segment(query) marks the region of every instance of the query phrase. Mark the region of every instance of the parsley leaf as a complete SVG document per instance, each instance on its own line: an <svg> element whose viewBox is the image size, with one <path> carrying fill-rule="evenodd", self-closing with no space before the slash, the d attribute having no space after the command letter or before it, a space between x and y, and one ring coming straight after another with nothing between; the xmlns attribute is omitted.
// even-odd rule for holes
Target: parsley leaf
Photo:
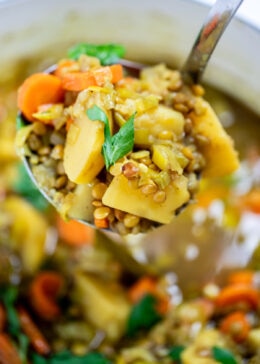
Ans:
<svg viewBox="0 0 260 364"><path fill-rule="evenodd" d="M133 149L134 143L134 119L135 115L133 114L119 130L117 133L112 136L109 125L109 121L104 111L95 104L93 107L87 110L87 114L90 120L95 121L99 120L105 124L104 133L105 140L102 148L102 152L107 170L119 159L125 155Z"/></svg>
<svg viewBox="0 0 260 364"><path fill-rule="evenodd" d="M186 346L179 345L177 346L175 346L171 348L168 354L170 358L174 361L174 364L176 361L176 364L180 364L182 363L181 358L181 353L184 351L185 347Z"/></svg>
<svg viewBox="0 0 260 364"><path fill-rule="evenodd" d="M1 288L0 299L4 304L6 311L7 315L8 327L8 331L13 335L18 335L20 331L20 322L15 308L14 305L16 301L18 294L18 289L13 286L9 286L11 287Z"/></svg>
<svg viewBox="0 0 260 364"><path fill-rule="evenodd" d="M68 58L76 60L82 55L87 55L95 57L99 59L102 65L107 65L112 64L118 62L119 59L124 57L126 51L124 46L117 44L101 44L97 45L85 43L80 43L75 45L68 50Z"/></svg>
<svg viewBox="0 0 260 364"><path fill-rule="evenodd" d="M148 330L163 318L158 312L156 308L157 301L155 297L151 294L147 294L135 305L133 307L127 322L127 335L131 337L141 330Z"/></svg>
<svg viewBox="0 0 260 364"><path fill-rule="evenodd" d="M100 353L96 353L96 352L86 354L81 356L75 355L69 351L63 351L52 355L51 357L45 358L37 354L34 354L32 358L32 363L35 364L87 364L85 363L92 364L111 364L111 362L104 356Z"/></svg>
<svg viewBox="0 0 260 364"><path fill-rule="evenodd" d="M224 364L237 364L237 362L233 355L229 350L214 346L212 349L212 354L214 359L218 362Z"/></svg>

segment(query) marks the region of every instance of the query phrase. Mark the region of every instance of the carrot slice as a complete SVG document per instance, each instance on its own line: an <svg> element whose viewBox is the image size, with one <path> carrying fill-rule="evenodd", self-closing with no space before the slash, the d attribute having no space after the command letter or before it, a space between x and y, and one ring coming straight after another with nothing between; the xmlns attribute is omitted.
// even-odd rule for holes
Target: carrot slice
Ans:
<svg viewBox="0 0 260 364"><path fill-rule="evenodd" d="M234 272L229 275L228 280L229 284L244 284L253 285L255 273L253 271L244 269L240 271Z"/></svg>
<svg viewBox="0 0 260 364"><path fill-rule="evenodd" d="M62 86L65 90L79 92L91 86L95 86L97 85L96 80L92 72L91 71L87 71L85 72L67 72L61 75L61 80Z"/></svg>
<svg viewBox="0 0 260 364"><path fill-rule="evenodd" d="M128 295L131 301L131 302L135 303L139 301L143 296L149 293L151 294L155 294L157 292L156 283L155 279L151 277L142 277L132 286L130 288L128 292Z"/></svg>
<svg viewBox="0 0 260 364"><path fill-rule="evenodd" d="M253 190L246 195L242 197L241 198L242 207L251 211L258 214L260 213L260 188Z"/></svg>
<svg viewBox="0 0 260 364"><path fill-rule="evenodd" d="M102 86L108 81L112 83L116 83L122 79L123 77L123 69L122 65L119 64L115 64L110 66L105 66L92 71L93 72L96 82L98 86Z"/></svg>
<svg viewBox="0 0 260 364"><path fill-rule="evenodd" d="M245 341L247 338L251 327L245 313L241 311L235 311L226 316L221 322L220 325L220 330L224 333L231 336L233 340L239 343Z"/></svg>
<svg viewBox="0 0 260 364"><path fill-rule="evenodd" d="M40 317L46 320L55 320L60 314L60 309L56 301L64 282L63 277L59 274L55 272L48 271L44 271L39 273L34 279L31 284L30 291L31 295L30 297L32 305L34 309Z"/></svg>
<svg viewBox="0 0 260 364"><path fill-rule="evenodd" d="M78 246L93 243L94 239L94 233L95 235L94 229L79 222L75 220L66 221L59 216L57 218L57 228L59 235L64 242L71 245Z"/></svg>
<svg viewBox="0 0 260 364"><path fill-rule="evenodd" d="M107 218L97 219L99 218L94 218L94 225L98 228L103 229L107 229L109 226L109 220Z"/></svg>
<svg viewBox="0 0 260 364"><path fill-rule="evenodd" d="M64 75L64 73L70 72L79 71L79 65L76 61L68 59L62 59L57 65L57 67L55 71L54 70L54 75L60 78Z"/></svg>
<svg viewBox="0 0 260 364"><path fill-rule="evenodd" d="M245 304L253 309L257 309L259 302L259 294L258 290L249 285L245 284L233 284L225 287L221 290L216 298L215 303L217 307L221 309L226 308L233 305L240 304Z"/></svg>
<svg viewBox="0 0 260 364"><path fill-rule="evenodd" d="M32 320L30 316L24 308L20 307L17 310L21 326L22 329L29 339L33 347L39 355L46 355L50 353L51 349L48 343L41 332Z"/></svg>
<svg viewBox="0 0 260 364"><path fill-rule="evenodd" d="M147 276L139 279L134 285L129 288L128 294L129 298L132 303L136 303L142 299L145 295L150 294L154 296L158 299L157 309L159 313L163 314L167 313L168 310L170 305L169 300L169 299L165 293L165 295L162 293L158 291L157 282L154 278Z"/></svg>
<svg viewBox="0 0 260 364"><path fill-rule="evenodd" d="M10 339L6 334L2 333L0 333L0 363L3 364L22 364L21 360L16 349L12 343Z"/></svg>
<svg viewBox="0 0 260 364"><path fill-rule="evenodd" d="M33 115L37 110L40 105L44 104L57 103L63 101L64 92L62 88L61 80L57 77L51 74L40 73L36 73L27 78L18 90L18 94L17 101L18 107L24 115L28 121L34 121Z"/></svg>

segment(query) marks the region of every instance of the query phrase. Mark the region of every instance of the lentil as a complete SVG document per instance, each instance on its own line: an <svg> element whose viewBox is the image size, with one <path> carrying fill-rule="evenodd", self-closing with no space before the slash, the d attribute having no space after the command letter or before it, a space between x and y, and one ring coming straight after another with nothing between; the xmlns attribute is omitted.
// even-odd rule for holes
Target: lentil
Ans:
<svg viewBox="0 0 260 364"><path fill-rule="evenodd" d="M46 133L46 126L41 122L35 122L33 125L33 130L36 135L41 136L45 135Z"/></svg>
<svg viewBox="0 0 260 364"><path fill-rule="evenodd" d="M123 221L126 228L132 228L139 224L140 219L139 217L131 214L126 214Z"/></svg>
<svg viewBox="0 0 260 364"><path fill-rule="evenodd" d="M59 144L58 144L56 145L55 145L50 154L51 158L56 159L54 160L59 160L63 159L64 148L63 145Z"/></svg>
<svg viewBox="0 0 260 364"><path fill-rule="evenodd" d="M98 183L94 185L92 189L92 195L94 199L101 200L107 188L107 185L104 183Z"/></svg>
<svg viewBox="0 0 260 364"><path fill-rule="evenodd" d="M153 196L153 200L157 203L163 203L166 199L166 195L165 191L160 190L156 192Z"/></svg>
<svg viewBox="0 0 260 364"><path fill-rule="evenodd" d="M100 207L99 207L94 210L94 218L97 219L106 219L109 215L111 211L112 210L108 207L104 206Z"/></svg>
<svg viewBox="0 0 260 364"><path fill-rule="evenodd" d="M157 192L158 188L155 183L150 183L152 184L147 184L142 186L141 189L141 190L144 195L148 195L153 194L156 192Z"/></svg>
<svg viewBox="0 0 260 364"><path fill-rule="evenodd" d="M132 162L126 162L122 167L122 171L124 176L129 179L136 178L139 174L139 169L137 165Z"/></svg>

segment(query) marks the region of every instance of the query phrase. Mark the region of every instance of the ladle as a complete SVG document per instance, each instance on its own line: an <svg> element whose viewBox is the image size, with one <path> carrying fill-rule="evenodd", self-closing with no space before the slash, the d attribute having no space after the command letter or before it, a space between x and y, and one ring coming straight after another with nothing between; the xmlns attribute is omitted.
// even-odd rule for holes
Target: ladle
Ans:
<svg viewBox="0 0 260 364"><path fill-rule="evenodd" d="M217 0L211 8L199 33L188 57L181 71L185 82L189 84L200 82L210 58L216 46L218 41L232 18L241 4L243 0ZM105 236L103 235L104 244L109 244L110 250L114 250L115 254L120 256L132 270L136 270L140 271L140 267L146 269L146 262L143 261L141 265L139 264L142 258L132 255L131 251L133 244L136 248L136 245L140 246L139 242L143 236L136 235L132 236L122 237L117 234L110 231L104 231ZM122 65L128 70L130 74L138 74L145 65L127 60L121 60ZM23 160L29 175L37 186L37 182L36 182L26 157ZM38 186L41 192L48 201L52 204L54 203L47 194ZM175 239L174 247L179 242L181 244L184 236L177 236L177 240ZM89 222L80 220L81 223L91 225ZM145 241L149 240L146 233ZM51 68L46 71L51 73ZM166 267L160 267L163 271ZM168 235L172 235L171 231Z"/></svg>

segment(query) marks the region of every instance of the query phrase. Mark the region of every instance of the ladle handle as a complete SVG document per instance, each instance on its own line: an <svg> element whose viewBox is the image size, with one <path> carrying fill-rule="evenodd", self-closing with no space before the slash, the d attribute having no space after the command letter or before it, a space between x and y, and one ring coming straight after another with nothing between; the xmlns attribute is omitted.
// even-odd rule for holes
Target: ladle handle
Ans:
<svg viewBox="0 0 260 364"><path fill-rule="evenodd" d="M182 72L185 82L190 83L196 83L200 82L202 75L213 52L219 40L225 29L241 4L244 0L216 0L209 13L201 29L184 66Z"/></svg>

